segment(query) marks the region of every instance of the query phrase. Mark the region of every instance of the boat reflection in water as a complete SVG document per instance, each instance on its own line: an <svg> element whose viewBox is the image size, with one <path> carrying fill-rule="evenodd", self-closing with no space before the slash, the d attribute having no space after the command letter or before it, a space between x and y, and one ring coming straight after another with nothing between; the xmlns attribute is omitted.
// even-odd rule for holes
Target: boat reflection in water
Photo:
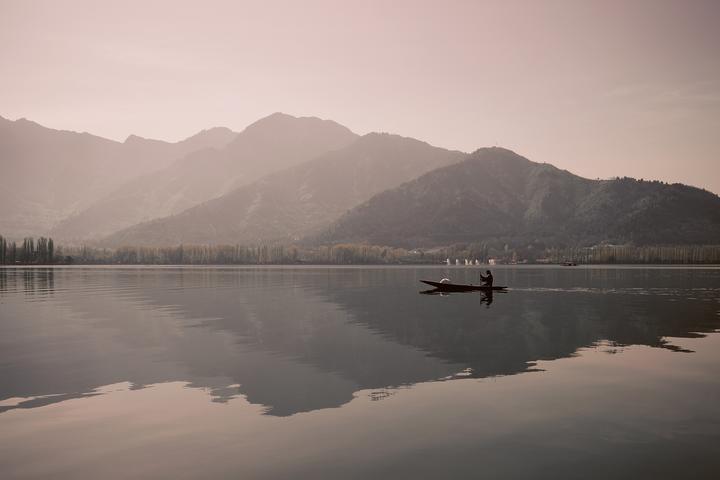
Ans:
<svg viewBox="0 0 720 480"><path fill-rule="evenodd" d="M443 297L453 295L473 295L478 296L481 304L485 304L489 308L494 299L494 291L490 289L486 290L476 291L464 290L456 291L439 288L433 288L418 292L423 295L438 295ZM508 293L507 290L499 290L498 293L503 294Z"/></svg>

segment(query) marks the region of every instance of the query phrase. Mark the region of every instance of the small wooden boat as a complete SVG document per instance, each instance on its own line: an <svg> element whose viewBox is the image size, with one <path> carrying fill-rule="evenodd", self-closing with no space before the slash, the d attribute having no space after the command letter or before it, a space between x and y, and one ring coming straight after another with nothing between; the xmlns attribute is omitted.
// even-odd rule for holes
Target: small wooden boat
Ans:
<svg viewBox="0 0 720 480"><path fill-rule="evenodd" d="M480 285L455 284L447 282L438 282L426 280L421 280L419 281L442 291L453 291L457 292L478 291L502 291L507 290L508 286L495 286L491 287Z"/></svg>

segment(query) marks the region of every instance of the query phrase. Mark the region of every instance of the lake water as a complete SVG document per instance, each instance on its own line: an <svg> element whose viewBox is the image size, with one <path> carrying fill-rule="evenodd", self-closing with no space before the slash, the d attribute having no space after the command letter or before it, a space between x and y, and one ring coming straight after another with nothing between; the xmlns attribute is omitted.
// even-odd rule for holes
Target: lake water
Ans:
<svg viewBox="0 0 720 480"><path fill-rule="evenodd" d="M720 269L708 268L572 267L494 267L495 285L510 285L511 291L487 297L480 294L422 295L419 280L448 277L457 282L477 282L480 269L460 267L276 268L88 268L0 268L0 478L100 478L311 478L548 478L720 478L720 308Z"/></svg>

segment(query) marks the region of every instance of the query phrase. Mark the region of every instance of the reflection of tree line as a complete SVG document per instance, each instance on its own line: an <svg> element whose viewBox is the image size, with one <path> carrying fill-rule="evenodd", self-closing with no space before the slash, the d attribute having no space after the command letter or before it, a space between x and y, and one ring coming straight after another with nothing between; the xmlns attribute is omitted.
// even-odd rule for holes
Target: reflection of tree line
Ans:
<svg viewBox="0 0 720 480"><path fill-rule="evenodd" d="M48 295L54 293L55 283L55 272L53 268L9 269L0 269L0 293L22 291L27 294L39 294Z"/></svg>

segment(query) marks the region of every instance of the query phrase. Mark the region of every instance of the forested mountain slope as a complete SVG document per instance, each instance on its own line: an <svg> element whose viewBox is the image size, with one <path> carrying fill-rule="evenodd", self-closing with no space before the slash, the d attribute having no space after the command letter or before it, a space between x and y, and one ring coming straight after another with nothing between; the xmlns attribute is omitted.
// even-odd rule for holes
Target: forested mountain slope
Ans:
<svg viewBox="0 0 720 480"><path fill-rule="evenodd" d="M411 247L420 246L447 245L458 242L496 241L519 245L538 243L550 245L590 245L599 243L666 244L690 244L717 243L720 239L720 198L715 194L685 185L622 179L596 181L582 178L547 164L534 163L508 150L497 148L479 149L463 162L433 171L413 181L379 194L348 212L325 232L310 240L316 242L360 242Z"/></svg>

